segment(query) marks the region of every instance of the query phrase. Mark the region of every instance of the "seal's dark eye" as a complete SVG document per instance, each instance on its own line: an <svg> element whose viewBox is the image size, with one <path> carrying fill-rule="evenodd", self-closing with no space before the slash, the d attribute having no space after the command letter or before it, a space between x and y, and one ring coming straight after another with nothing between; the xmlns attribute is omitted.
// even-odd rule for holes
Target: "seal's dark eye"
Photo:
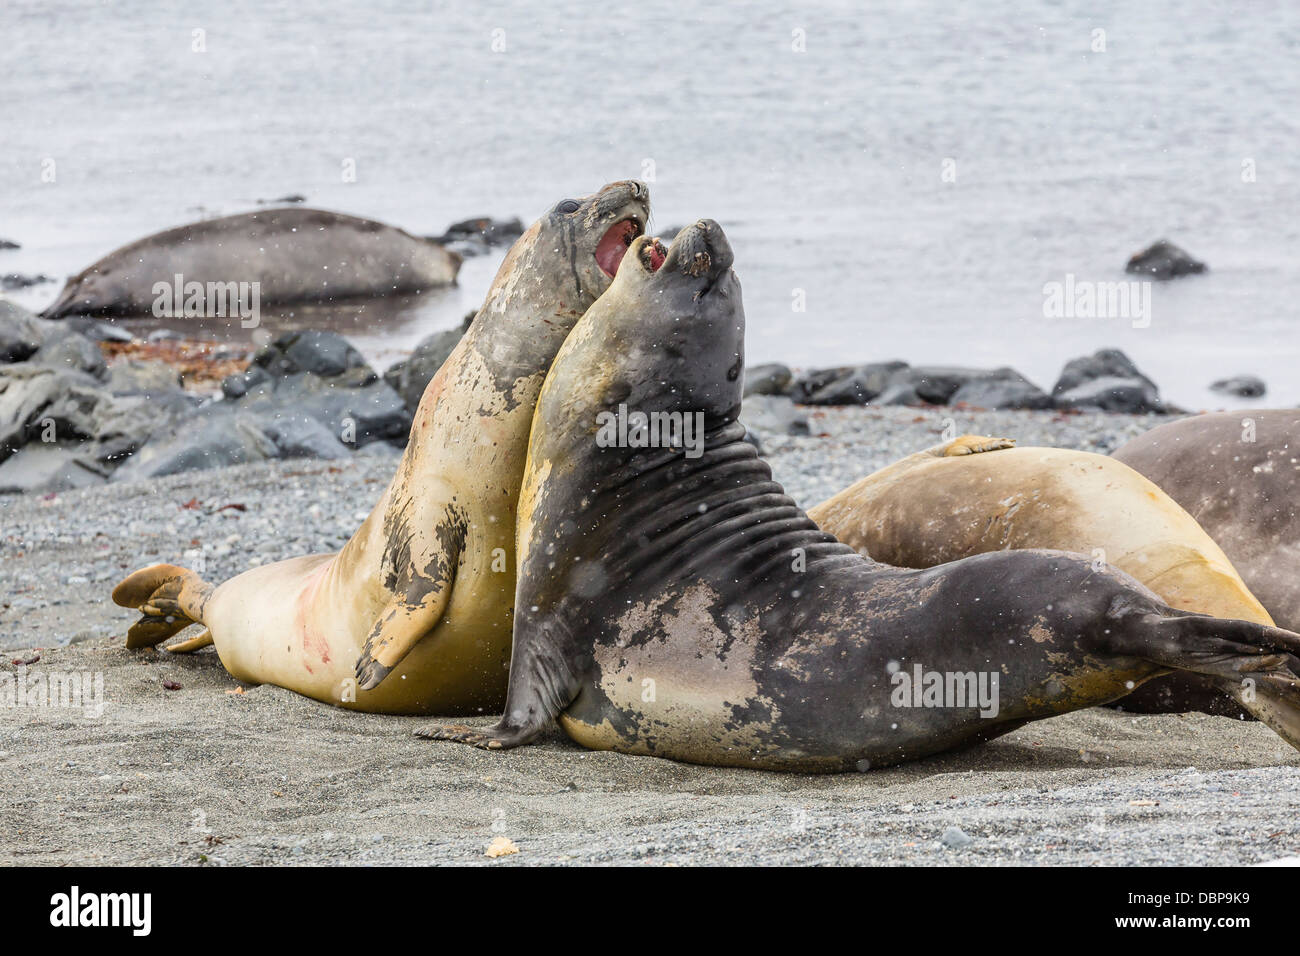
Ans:
<svg viewBox="0 0 1300 956"><path fill-rule="evenodd" d="M557 209L560 213L569 214L577 211L580 207L580 202L571 200L565 200L558 204Z"/></svg>

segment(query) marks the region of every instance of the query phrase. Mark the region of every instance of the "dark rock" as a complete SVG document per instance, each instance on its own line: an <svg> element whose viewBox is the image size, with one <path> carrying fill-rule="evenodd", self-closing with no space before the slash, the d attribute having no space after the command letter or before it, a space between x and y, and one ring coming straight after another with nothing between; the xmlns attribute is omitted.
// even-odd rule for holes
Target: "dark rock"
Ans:
<svg viewBox="0 0 1300 956"><path fill-rule="evenodd" d="M938 405L947 404L955 393L964 385L974 380L987 377L991 374L989 370L960 367L936 366L903 367L890 376L888 385L910 385L923 402Z"/></svg>
<svg viewBox="0 0 1300 956"><path fill-rule="evenodd" d="M32 276L15 273L10 273L0 276L0 288L7 290L20 290L41 284L55 281L52 277L41 274Z"/></svg>
<svg viewBox="0 0 1300 956"><path fill-rule="evenodd" d="M21 248L20 244L11 240L0 239L0 250L16 250Z"/></svg>
<svg viewBox="0 0 1300 956"><path fill-rule="evenodd" d="M1103 411L1135 414L1167 411L1155 387L1143 379L1107 376L1090 380L1053 396L1055 407L1070 409L1095 409Z"/></svg>
<svg viewBox="0 0 1300 956"><path fill-rule="evenodd" d="M1135 274L1148 275L1156 279L1164 280L1185 275L1202 273L1206 271L1206 264L1194 259L1186 252L1172 243L1162 239L1130 258L1126 267L1126 272Z"/></svg>
<svg viewBox="0 0 1300 956"><path fill-rule="evenodd" d="M769 363L746 368L744 375L744 395L786 395L790 390L794 378L789 367L779 363Z"/></svg>
<svg viewBox="0 0 1300 956"><path fill-rule="evenodd" d="M4 460L31 441L94 438L95 427L93 413L96 405L105 395L95 379L79 371L21 363L0 368L0 460Z"/></svg>
<svg viewBox="0 0 1300 956"><path fill-rule="evenodd" d="M113 465L120 463L156 436L169 436L175 433L182 421L195 412L198 399L178 389L169 389L158 392L108 397L97 402L90 414L90 428L94 442L86 449L97 461Z"/></svg>
<svg viewBox="0 0 1300 956"><path fill-rule="evenodd" d="M907 364L900 361L891 361L850 368L847 373L834 378L811 391L807 389L820 379L813 377L806 378L803 388L806 395L802 400L805 404L820 405L862 405L876 397L895 381L896 376L909 370Z"/></svg>
<svg viewBox="0 0 1300 956"><path fill-rule="evenodd" d="M307 458L327 460L335 460L350 457L351 453L335 434L318 420L305 415L289 413L267 413L256 417L257 424L276 446L280 458Z"/></svg>
<svg viewBox="0 0 1300 956"><path fill-rule="evenodd" d="M884 390L872 399L868 404L878 406L915 406L928 404L917 392L912 384L905 382L897 382L887 385Z"/></svg>
<svg viewBox="0 0 1300 956"><path fill-rule="evenodd" d="M773 435L810 435L810 429L807 417L798 410L791 399L778 396L752 395L744 398L740 416L741 421L748 428L760 434Z"/></svg>
<svg viewBox="0 0 1300 956"><path fill-rule="evenodd" d="M433 333L419 343L408 358L391 366L383 375L384 381L402 396L407 408L414 414L428 384L448 358L472 323L474 316L472 312L464 318L461 327Z"/></svg>
<svg viewBox="0 0 1300 956"><path fill-rule="evenodd" d="M103 483L107 479L108 471L75 448L55 443L36 442L27 446L0 464L0 494L60 492Z"/></svg>
<svg viewBox="0 0 1300 956"><path fill-rule="evenodd" d="M290 194L279 198L269 199L257 199L259 205L289 204L299 204L304 203L308 200L304 195L298 194Z"/></svg>
<svg viewBox="0 0 1300 956"><path fill-rule="evenodd" d="M263 368L256 366L251 366L244 372L228 376L221 382L221 389L225 398L234 400L241 398L250 390L265 385L270 385L273 381L273 376Z"/></svg>
<svg viewBox="0 0 1300 956"><path fill-rule="evenodd" d="M794 401L802 403L806 402L808 398L828 385L848 376L855 370L853 366L838 367L818 369L807 371L796 378L790 390L790 396Z"/></svg>
<svg viewBox="0 0 1300 956"><path fill-rule="evenodd" d="M1245 398L1256 398L1264 396L1268 390L1266 384L1259 376L1249 375L1243 375L1217 381L1210 386L1211 390Z"/></svg>
<svg viewBox="0 0 1300 956"><path fill-rule="evenodd" d="M128 343L136 341L136 337L125 328L87 316L70 316L63 320L63 324L93 341L100 342L106 342Z"/></svg>
<svg viewBox="0 0 1300 956"><path fill-rule="evenodd" d="M222 408L219 404L202 410L183 421L172 434L155 436L112 474L113 482L136 481L196 470L203 470L266 460L277 456L278 450L273 440L262 431L254 417Z"/></svg>
<svg viewBox="0 0 1300 956"><path fill-rule="evenodd" d="M99 379L106 377L107 367L103 353L98 344L69 327L56 323L46 335L39 349L27 359L30 363L57 368L65 368L83 372Z"/></svg>
<svg viewBox="0 0 1300 956"><path fill-rule="evenodd" d="M491 247L510 245L523 234L524 225L520 219L496 220L489 217L478 217L451 224L443 235L427 238L445 245L453 245L462 253L468 255L477 255L487 252Z"/></svg>
<svg viewBox="0 0 1300 956"><path fill-rule="evenodd" d="M106 383L109 392L114 395L151 395L181 388L181 378L177 371L163 362L130 359L117 362L109 367Z"/></svg>
<svg viewBox="0 0 1300 956"><path fill-rule="evenodd" d="M0 364L24 361L36 352L54 327L53 323L39 318L24 308L6 300L0 298Z"/></svg>
<svg viewBox="0 0 1300 956"><path fill-rule="evenodd" d="M1067 362L1052 390L1053 396L1058 396L1089 381L1105 377L1112 378L1137 379L1156 391L1155 383L1145 376L1122 351L1115 349L1102 349L1089 356L1080 357Z"/></svg>
<svg viewBox="0 0 1300 956"><path fill-rule="evenodd" d="M412 417L401 396L385 383L376 379L350 387L310 375L302 375L285 380L276 388L270 401L262 390L252 393L239 403L253 410L290 409L318 420L343 442L356 448L378 440L405 440L411 427Z"/></svg>
<svg viewBox="0 0 1300 956"><path fill-rule="evenodd" d="M258 352L250 369L241 376L229 376L223 383L223 392L238 408L252 413L314 418L344 444L359 447L377 440L405 440L411 426L411 414L401 396L371 369L347 340L333 333L311 331L286 333Z"/></svg>
<svg viewBox="0 0 1300 956"><path fill-rule="evenodd" d="M0 461L29 444L80 441L83 453L93 460L106 463L116 462L149 440L152 435L172 429L176 421L194 409L194 399L177 389L146 395L115 396L94 378L78 371L24 363L0 369Z"/></svg>
<svg viewBox="0 0 1300 956"><path fill-rule="evenodd" d="M335 333L315 330L285 332L255 354L252 364L265 369L273 376L285 376L306 372L325 377L339 375L351 369L367 367L362 356L345 338Z"/></svg>
<svg viewBox="0 0 1300 956"><path fill-rule="evenodd" d="M948 399L951 405L963 404L984 409L1044 409L1052 407L1052 397L1015 370L1003 367L964 384Z"/></svg>

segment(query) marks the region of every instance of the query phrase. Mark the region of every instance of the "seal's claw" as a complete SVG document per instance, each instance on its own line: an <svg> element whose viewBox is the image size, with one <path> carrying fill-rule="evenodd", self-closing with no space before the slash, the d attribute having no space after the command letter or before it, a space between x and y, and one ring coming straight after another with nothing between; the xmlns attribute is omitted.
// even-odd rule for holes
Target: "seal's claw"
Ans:
<svg viewBox="0 0 1300 956"><path fill-rule="evenodd" d="M188 627L193 622L185 617L179 617L151 615L143 615L127 632L127 648L136 648L154 646L166 640Z"/></svg>
<svg viewBox="0 0 1300 956"><path fill-rule="evenodd" d="M462 725L433 725L422 730L415 731L414 736L425 739L451 741L489 750L498 750L505 748L505 742L490 733L494 728L475 729Z"/></svg>
<svg viewBox="0 0 1300 956"><path fill-rule="evenodd" d="M359 690L370 690L374 688L385 679L392 669L381 664L364 652L356 666L355 673Z"/></svg>
<svg viewBox="0 0 1300 956"><path fill-rule="evenodd" d="M173 654L190 653L214 644L214 640L209 629L205 630L195 637L169 645L164 645L163 649Z"/></svg>
<svg viewBox="0 0 1300 956"><path fill-rule="evenodd" d="M964 435L959 437L945 447L943 454L948 457L981 453L1014 447L1016 439L974 435Z"/></svg>

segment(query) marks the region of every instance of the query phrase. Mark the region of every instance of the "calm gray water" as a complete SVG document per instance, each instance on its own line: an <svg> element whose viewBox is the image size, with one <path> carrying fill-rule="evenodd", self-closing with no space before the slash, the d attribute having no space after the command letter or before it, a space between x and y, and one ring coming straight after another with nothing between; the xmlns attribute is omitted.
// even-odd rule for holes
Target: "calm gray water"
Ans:
<svg viewBox="0 0 1300 956"><path fill-rule="evenodd" d="M749 318L748 358L811 365L886 359L1015 366L1049 388L1064 360L1105 345L1122 347L1179 403L1198 408L1224 404L1204 387L1225 373L1261 373L1273 389L1264 404L1300 403L1300 268L1300 4L1172 2L940 2L749 6L742 12L672 2L612 8L559 0L541 4L188 2L167 4L5 0L0 18L0 234L25 248L0 254L0 270L68 275L130 239L204 215L244 211L257 199L303 192L314 205L376 218L425 234L472 214L533 218L555 201L621 177L651 178L656 223L663 228L706 215L720 220L733 240ZM1044 319L1045 282L1119 280L1128 254L1165 235L1209 263L1210 273L1154 287L1149 328L1124 318ZM467 260L459 289L355 326L349 333L378 363L478 304L497 262ZM15 297L40 308L58 291L50 284ZM41 182L42 161L53 158L57 181ZM358 181L343 183L343 160L355 160ZM192 52L193 30L203 29L206 53ZM806 312L792 312L793 290L804 290ZM944 159L955 160L956 182L943 181ZM1105 52L1093 52L1096 28L1105 30ZM1254 161L1255 182L1243 182L1243 162ZM805 52L792 50L794 31L803 30Z"/></svg>

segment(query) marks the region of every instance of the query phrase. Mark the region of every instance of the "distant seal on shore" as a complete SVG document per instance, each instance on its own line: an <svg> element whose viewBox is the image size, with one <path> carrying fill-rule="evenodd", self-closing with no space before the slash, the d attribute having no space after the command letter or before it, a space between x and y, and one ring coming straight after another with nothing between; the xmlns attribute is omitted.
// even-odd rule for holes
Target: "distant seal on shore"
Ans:
<svg viewBox="0 0 1300 956"><path fill-rule="evenodd" d="M581 319L557 356L539 398L519 506L517 611L506 707L499 723L483 730L443 723L419 734L496 750L525 744L553 719L582 746L702 763L807 772L868 769L991 738L1034 720L1114 700L1142 681L1171 670L1193 670L1237 691L1268 724L1300 748L1300 682L1286 664L1300 647L1300 636L1274 627L1176 612L1123 572L1060 552L1000 551L921 571L875 565L818 528L771 479L770 469L741 438L744 314L729 245L717 223L702 221L678 234L657 272L654 240L637 239L609 291ZM651 435L700 414L706 439L701 449L646 445L646 431L627 447L601 440L603 418L623 407L647 418Z"/></svg>
<svg viewBox="0 0 1300 956"><path fill-rule="evenodd" d="M927 568L979 554L1011 549L1045 549L1083 553L1099 564L1111 564L1138 580L1172 608L1269 625L1276 623L1241 579L1223 551L1186 511L1148 479L1111 457L1059 448L1010 448L1011 440L968 435L911 455L864 478L807 512L820 528L874 560L898 567ZM1137 712L1199 711L1240 718L1243 709L1205 677L1179 673L1151 679L1116 705Z"/></svg>
<svg viewBox="0 0 1300 956"><path fill-rule="evenodd" d="M57 299L40 314L51 320L73 314L113 316L152 315L164 286L181 285L180 296L167 289L167 314L183 318L187 301L205 316L214 314L208 307L228 303L227 283L257 283L258 303L264 305L416 292L455 283L461 256L439 244L378 222L324 210L295 207L264 210L201 221L159 232L123 246L68 280Z"/></svg>
<svg viewBox="0 0 1300 956"><path fill-rule="evenodd" d="M1159 426L1121 446L1112 456L1147 477L1183 507L1225 551L1246 583L1280 626L1300 630L1300 409L1248 409L1195 416Z"/></svg>
<svg viewBox="0 0 1300 956"><path fill-rule="evenodd" d="M400 713L471 713L500 706L506 682L515 576L514 537L516 508L535 400L550 363L574 323L607 287L630 240L644 229L649 210L648 188L638 182L619 182L581 200L564 200L533 225L512 247L468 332L425 390L396 476L370 515L341 552L295 558L246 572L214 588L185 569L163 564L130 574L113 592L115 602L144 612L128 634L128 647L158 644L194 621L207 625L210 631L173 649L188 650L213 641L225 667L240 681L277 684L326 702L364 711Z"/></svg>

